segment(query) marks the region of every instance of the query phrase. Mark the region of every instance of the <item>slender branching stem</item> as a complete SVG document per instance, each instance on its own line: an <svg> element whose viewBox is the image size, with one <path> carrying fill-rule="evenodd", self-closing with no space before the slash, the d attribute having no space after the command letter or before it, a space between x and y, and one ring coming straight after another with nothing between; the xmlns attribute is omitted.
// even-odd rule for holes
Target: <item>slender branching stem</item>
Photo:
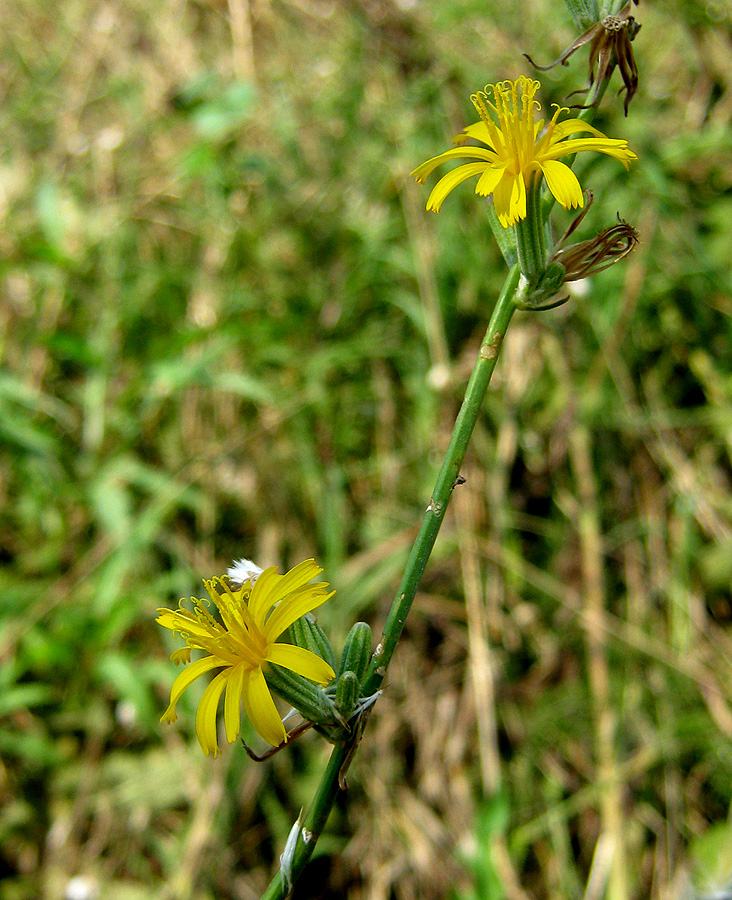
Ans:
<svg viewBox="0 0 732 900"><path fill-rule="evenodd" d="M477 358L428 507L425 512L420 530L411 551L403 577L384 627L381 641L370 664L362 693L369 695L379 688L398 642L418 586L437 537L475 425L509 324L515 308L514 298L519 278L519 268L515 264L509 271L495 307Z"/></svg>
<svg viewBox="0 0 732 900"><path fill-rule="evenodd" d="M369 695L378 691L399 640L407 617L442 523L490 382L509 323L515 309L514 297L519 281L519 267L515 265L509 270L479 351L439 474L419 532L411 551L403 577L385 624L381 639L368 669L362 694ZM283 900L309 860L337 796L343 768L349 757L352 747L347 743L335 746L313 801L302 822L291 856L287 861L287 879L278 871L261 900Z"/></svg>
<svg viewBox="0 0 732 900"><path fill-rule="evenodd" d="M458 483L458 476L494 370L506 332L516 307L515 301L521 270L517 262L510 267L480 348L435 486L409 557L404 574L364 680L362 696L375 695L379 690L401 635L418 587L433 548L453 491ZM262 896L262 900L285 900L311 856L335 802L354 749L354 741L335 745L312 803L301 822L294 842L288 841L288 856ZM531 199L531 246L517 249L533 253L532 263L543 266L544 241L541 223L546 220L554 204L554 198L548 191L542 200L538 183ZM578 114L580 118L590 122L607 86L607 80L599 89L594 105ZM361 728L356 728L355 742L360 736ZM504 251L508 262L512 256ZM522 240L517 233L517 245Z"/></svg>

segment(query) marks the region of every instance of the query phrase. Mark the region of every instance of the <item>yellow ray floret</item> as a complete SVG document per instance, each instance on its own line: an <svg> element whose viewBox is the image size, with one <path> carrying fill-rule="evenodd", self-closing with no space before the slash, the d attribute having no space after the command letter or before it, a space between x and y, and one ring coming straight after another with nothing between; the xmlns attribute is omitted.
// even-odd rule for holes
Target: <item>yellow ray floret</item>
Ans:
<svg viewBox="0 0 732 900"><path fill-rule="evenodd" d="M426 161L411 173L421 184L438 165L454 159L479 160L462 164L439 180L428 198L427 209L437 213L446 197L459 183L479 174L475 192L481 196L493 195L496 212L503 227L509 227L526 217L526 190L534 178L543 176L549 189L558 202L567 209L584 206L583 191L577 178L568 165L558 161L560 157L587 151L600 152L618 159L627 170L629 162L638 158L625 140L610 139L591 125L579 119L558 120L559 114L567 109L558 107L545 128L543 119L536 120L541 107L535 96L540 86L538 81L521 76L517 80L488 85L470 98L481 119L455 138L454 142L461 145L471 137L486 146L458 146ZM572 137L575 135L592 135L588 137Z"/></svg>
<svg viewBox="0 0 732 900"><path fill-rule="evenodd" d="M219 703L224 690L224 718L227 741L232 744L239 734L241 704L256 731L273 746L287 739L287 734L264 677L268 663L280 665L321 685L327 684L335 675L330 665L311 651L276 641L291 624L326 601L333 594L327 592L327 582L309 583L323 570L312 560L306 560L282 576L274 567L264 570L252 585L248 580L235 591L229 579L220 576L203 582L220 618L219 622L209 611L210 601L192 598L192 611L180 605L178 610L160 609L157 622L183 637L187 647L173 654L174 662L189 663L191 649L201 650L208 654L188 666L173 683L169 705L161 719L170 723L176 720L175 707L183 693L197 678L214 669L221 669L204 691L196 716L196 733L204 753L218 755L217 716Z"/></svg>

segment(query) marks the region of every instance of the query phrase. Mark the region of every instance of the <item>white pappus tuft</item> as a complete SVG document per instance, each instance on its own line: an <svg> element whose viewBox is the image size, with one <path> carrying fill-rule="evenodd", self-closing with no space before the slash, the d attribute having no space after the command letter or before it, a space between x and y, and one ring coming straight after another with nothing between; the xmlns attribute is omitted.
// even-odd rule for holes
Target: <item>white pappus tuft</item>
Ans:
<svg viewBox="0 0 732 900"><path fill-rule="evenodd" d="M227 574L233 583L241 585L248 581L253 585L260 574L262 573L263 569L259 567L250 560L242 558L234 561L232 565L227 569Z"/></svg>

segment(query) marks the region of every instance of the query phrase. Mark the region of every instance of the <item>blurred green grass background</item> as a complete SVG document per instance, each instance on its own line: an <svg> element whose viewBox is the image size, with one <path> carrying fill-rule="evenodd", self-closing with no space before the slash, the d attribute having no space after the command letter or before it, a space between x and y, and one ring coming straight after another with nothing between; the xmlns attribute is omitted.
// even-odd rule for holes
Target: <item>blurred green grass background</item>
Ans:
<svg viewBox="0 0 732 900"><path fill-rule="evenodd" d="M215 761L203 758L193 735L194 687L173 728L158 723L176 670L166 656L175 647L154 623L155 609L199 591L200 581L241 556L284 567L315 555L338 592L319 617L337 646L359 616L380 628L423 508L504 269L480 205L468 186L452 195L438 218L423 211L427 194L407 174L474 118L468 95L487 82L530 72L521 52L548 62L575 37L562 1L454 0L98 0L5 0L0 12L0 900L97 896L110 900L256 899L272 875L291 824L314 790L328 750L312 735L260 766L235 745ZM597 124L612 137L627 137L640 158L628 175L610 159L579 160L578 171L598 197L582 238L622 215L641 230L641 245L627 263L601 274L566 307L540 316L517 314L449 514L379 706L299 897L625 900L711 894L732 881L732 593L732 274L732 14L724 1L643 0L635 49L642 81L627 120L610 90ZM586 83L586 54L542 77L544 106Z"/></svg>

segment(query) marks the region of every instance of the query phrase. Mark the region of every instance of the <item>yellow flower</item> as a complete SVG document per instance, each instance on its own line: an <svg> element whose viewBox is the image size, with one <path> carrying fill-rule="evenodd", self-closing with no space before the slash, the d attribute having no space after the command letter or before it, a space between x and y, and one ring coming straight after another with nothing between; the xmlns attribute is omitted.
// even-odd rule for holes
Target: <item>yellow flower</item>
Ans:
<svg viewBox="0 0 732 900"><path fill-rule="evenodd" d="M185 690L200 676L213 669L221 669L204 691L196 716L196 733L204 753L217 755L217 711L220 698L225 687L224 716L226 737L229 743L236 741L240 728L240 700L254 728L273 747L288 737L264 676L268 663L277 664L322 685L326 684L336 675L330 665L311 651L286 643L276 643L277 638L300 617L323 604L333 594L326 591L327 583L308 583L323 570L312 559L302 562L285 575L279 575L275 566L264 570L253 584L247 580L236 591L223 575L203 582L220 616L221 624L209 611L210 601L192 598L193 611L183 608L182 599L178 610L160 609L157 623L183 636L188 648L204 650L208 655L191 664L173 683L169 705L160 721L176 721L175 706ZM171 656L177 663L190 661L190 649L186 657L185 651L177 651Z"/></svg>
<svg viewBox="0 0 732 900"><path fill-rule="evenodd" d="M442 162L458 158L472 158L480 161L463 164L439 180L428 198L427 209L438 212L446 196L458 185L474 175L480 175L475 190L479 196L493 195L496 212L503 227L509 227L526 217L526 191L533 179L543 175L551 192L559 203L566 209L584 205L583 193L578 179L567 165L558 161L559 157L586 151L605 153L621 161L625 167L638 156L628 148L628 141L610 139L591 125L579 119L557 120L564 108L558 107L545 129L543 119L536 121L536 110L542 108L534 97L541 84L522 75L518 80L500 82L474 94L471 100L482 120L468 127L453 140L460 145L470 138L480 141L485 147L462 146L446 151L419 166L411 173L420 184ZM569 138L578 133L590 133L593 137Z"/></svg>

